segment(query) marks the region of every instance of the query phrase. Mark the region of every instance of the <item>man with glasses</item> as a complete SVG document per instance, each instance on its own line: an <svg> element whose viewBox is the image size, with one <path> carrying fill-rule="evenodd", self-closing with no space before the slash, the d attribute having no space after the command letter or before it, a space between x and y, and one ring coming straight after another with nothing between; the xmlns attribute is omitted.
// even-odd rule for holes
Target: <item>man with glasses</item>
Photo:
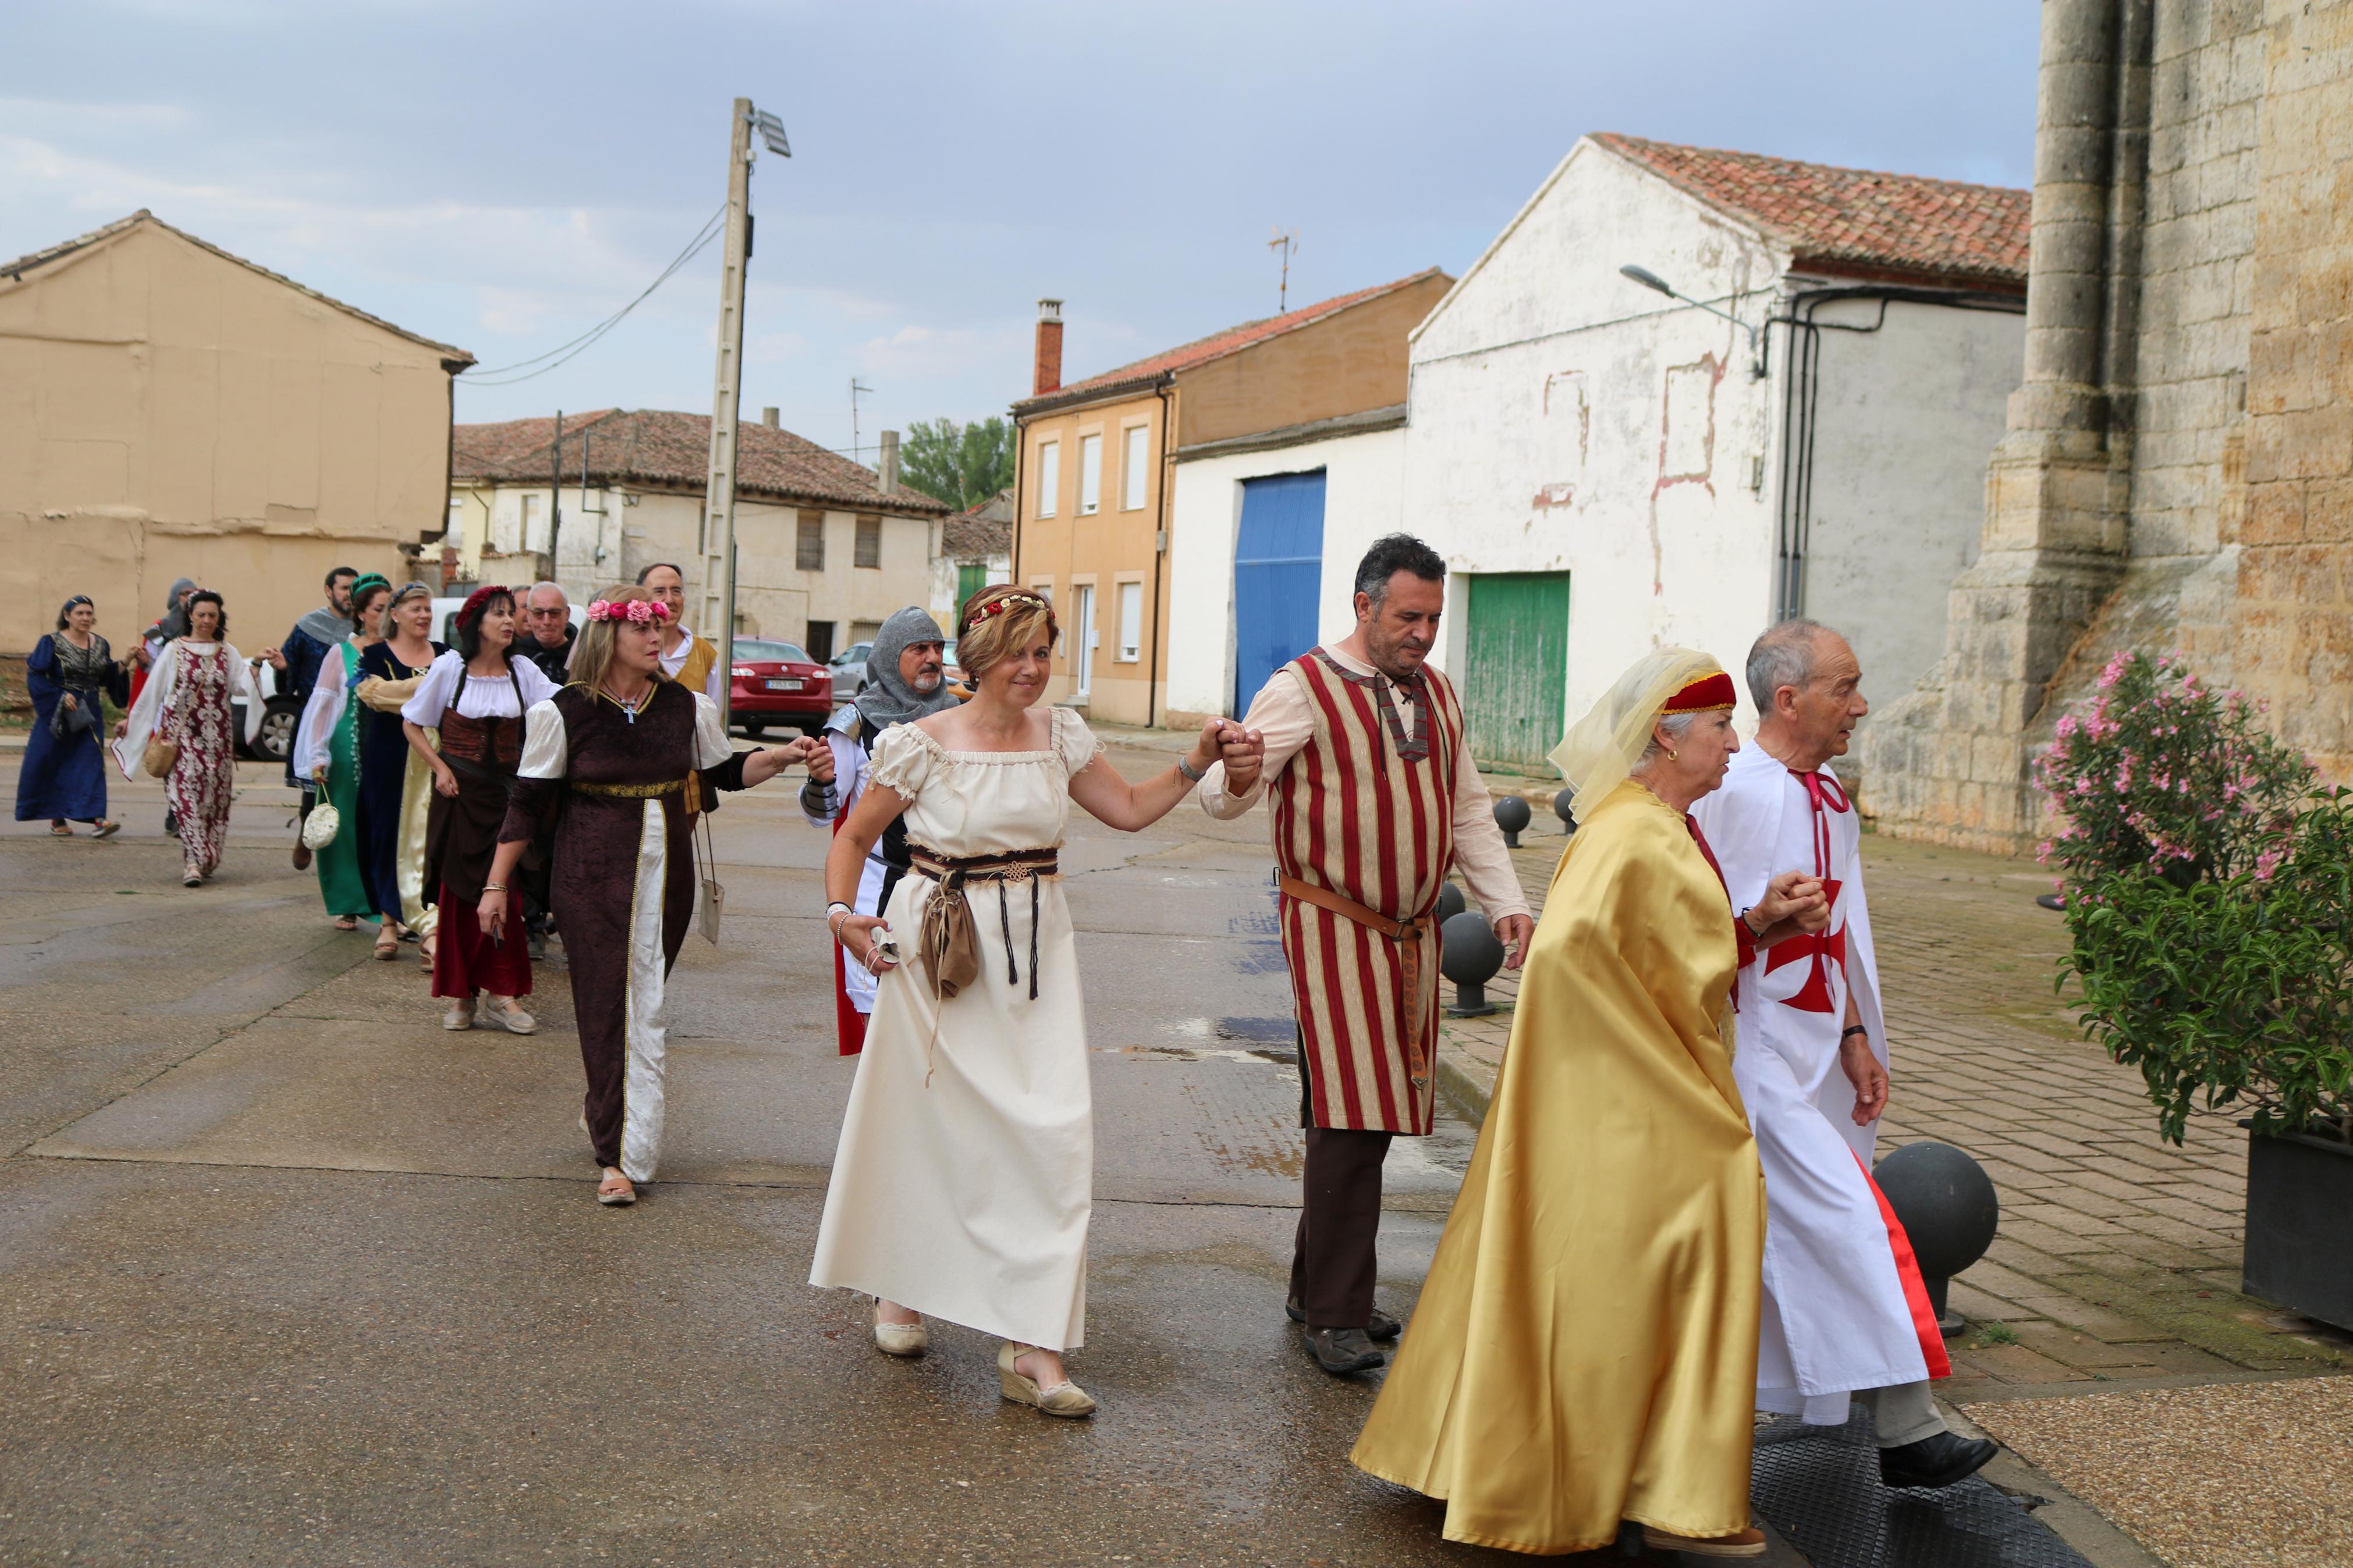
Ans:
<svg viewBox="0 0 2353 1568"><path fill-rule="evenodd" d="M577 632L571 623L568 600L558 584L543 581L534 584L526 595L516 651L527 656L559 688L569 680L568 667Z"/></svg>

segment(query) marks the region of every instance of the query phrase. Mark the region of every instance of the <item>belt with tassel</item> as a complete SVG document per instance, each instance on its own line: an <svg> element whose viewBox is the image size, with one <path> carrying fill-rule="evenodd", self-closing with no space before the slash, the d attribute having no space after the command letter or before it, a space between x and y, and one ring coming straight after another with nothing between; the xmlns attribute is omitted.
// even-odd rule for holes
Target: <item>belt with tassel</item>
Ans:
<svg viewBox="0 0 2353 1568"><path fill-rule="evenodd" d="M1058 850L1049 847L968 857L947 856L910 840L908 847L913 871L943 885L944 892L952 891L973 881L1029 882L1031 915L1029 998L1038 996L1039 879L1059 875ZM1000 899L1000 926L1008 964L1008 984L1019 982L1009 929L1009 889L1002 889Z"/></svg>

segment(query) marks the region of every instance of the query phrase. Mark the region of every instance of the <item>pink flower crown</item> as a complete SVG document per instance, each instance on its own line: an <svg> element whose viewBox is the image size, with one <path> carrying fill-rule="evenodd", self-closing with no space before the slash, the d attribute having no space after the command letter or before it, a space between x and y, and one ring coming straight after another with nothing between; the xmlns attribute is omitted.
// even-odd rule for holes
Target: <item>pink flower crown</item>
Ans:
<svg viewBox="0 0 2353 1568"><path fill-rule="evenodd" d="M587 619L592 622L627 622L641 625L650 622L666 621L670 616L669 606L658 601L639 600L615 602L597 599L587 609Z"/></svg>

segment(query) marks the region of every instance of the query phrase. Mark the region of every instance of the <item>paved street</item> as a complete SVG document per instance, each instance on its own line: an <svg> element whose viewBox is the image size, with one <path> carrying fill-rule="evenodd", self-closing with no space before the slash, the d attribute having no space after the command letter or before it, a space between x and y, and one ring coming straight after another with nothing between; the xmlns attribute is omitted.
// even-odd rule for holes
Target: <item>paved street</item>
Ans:
<svg viewBox="0 0 2353 1568"><path fill-rule="evenodd" d="M990 1341L951 1328L923 1363L892 1363L869 1349L859 1304L803 1283L850 1064L833 1054L817 871L824 846L778 786L729 800L716 821L730 914L720 949L691 940L678 974L665 1177L633 1212L596 1209L575 1117L579 1077L563 971L542 970L537 1037L442 1032L412 958L382 965L321 916L311 879L289 870L286 795L269 771L248 764L225 875L205 890L182 890L153 784L118 790L122 838L54 844L37 823L0 837L8 1049L0 1055L0 1393L12 1421L0 1458L0 1562L1147 1562L1366 1564L1504 1559L1438 1542L1436 1507L1358 1477L1344 1458L1375 1390L1313 1373L1280 1318L1299 1151L1285 987L1267 898L1262 818L1219 826L1187 806L1140 837L1078 823L1067 858L1097 1065L1097 1190L1088 1347L1072 1364L1106 1409L1091 1426L1054 1426L997 1399ZM2129 1079L2071 1036L2044 978L2057 920L2032 907L2031 868L1873 840L1873 892L1904 1047L1894 1134L1957 1141L1986 1160L2003 1187L2006 1235L1954 1300L2007 1333L1957 1344L1957 1402L2334 1368L2344 1343L2234 1294L2234 1139L2207 1129L2182 1152L2158 1145ZM1384 1228L1384 1299L1409 1309L1473 1133L1451 1118L1434 1141L1398 1145ZM1508 1013L1449 1026L1455 1096L1473 1110ZM1562 841L1541 821L1517 859L1539 894ZM1160 737L1113 753L1132 776L1161 765ZM2005 1484L2055 1490L2021 1466Z"/></svg>
<svg viewBox="0 0 2353 1568"><path fill-rule="evenodd" d="M1073 1369L1106 1408L1092 1425L1061 1426L998 1401L990 1341L949 1329L923 1363L893 1363L870 1349L858 1302L804 1284L849 1064L833 1054L817 869L824 846L779 786L729 801L716 821L730 908L722 948L691 940L678 973L665 1178L634 1211L597 1209L575 1116L580 1076L562 973L542 972L539 1037L443 1033L414 965L368 963L366 936L330 930L310 879L289 870L282 789L249 764L224 876L206 890L182 890L153 784L117 791L123 838L57 844L30 824L2 841L8 1049L0 1058L0 1562L50 1563L944 1562L1436 1563L1486 1555L1439 1545L1434 1508L1364 1479L1344 1459L1375 1390L1310 1370L1280 1313L1299 1151L1293 1069L1263 1054L1288 1006L1269 916L1260 819L1221 827L1190 808L1141 838L1082 826L1067 856L1097 1063L1098 1167L1088 1344ZM1469 1143L1461 1123L1393 1158L1384 1295L1409 1306Z"/></svg>

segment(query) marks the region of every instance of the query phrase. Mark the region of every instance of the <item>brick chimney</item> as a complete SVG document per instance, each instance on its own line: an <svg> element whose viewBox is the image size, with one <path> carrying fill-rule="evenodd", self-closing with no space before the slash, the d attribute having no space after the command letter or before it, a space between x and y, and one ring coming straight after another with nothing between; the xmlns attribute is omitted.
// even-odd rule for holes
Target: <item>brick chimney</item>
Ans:
<svg viewBox="0 0 2353 1568"><path fill-rule="evenodd" d="M879 490L885 495L894 495L900 487L900 432L885 429L880 434L880 455L878 463Z"/></svg>
<svg viewBox="0 0 2353 1568"><path fill-rule="evenodd" d="M1037 326L1033 395L1041 395L1058 390L1061 384L1063 324L1060 316L1061 300L1043 299L1039 301L1039 319Z"/></svg>

